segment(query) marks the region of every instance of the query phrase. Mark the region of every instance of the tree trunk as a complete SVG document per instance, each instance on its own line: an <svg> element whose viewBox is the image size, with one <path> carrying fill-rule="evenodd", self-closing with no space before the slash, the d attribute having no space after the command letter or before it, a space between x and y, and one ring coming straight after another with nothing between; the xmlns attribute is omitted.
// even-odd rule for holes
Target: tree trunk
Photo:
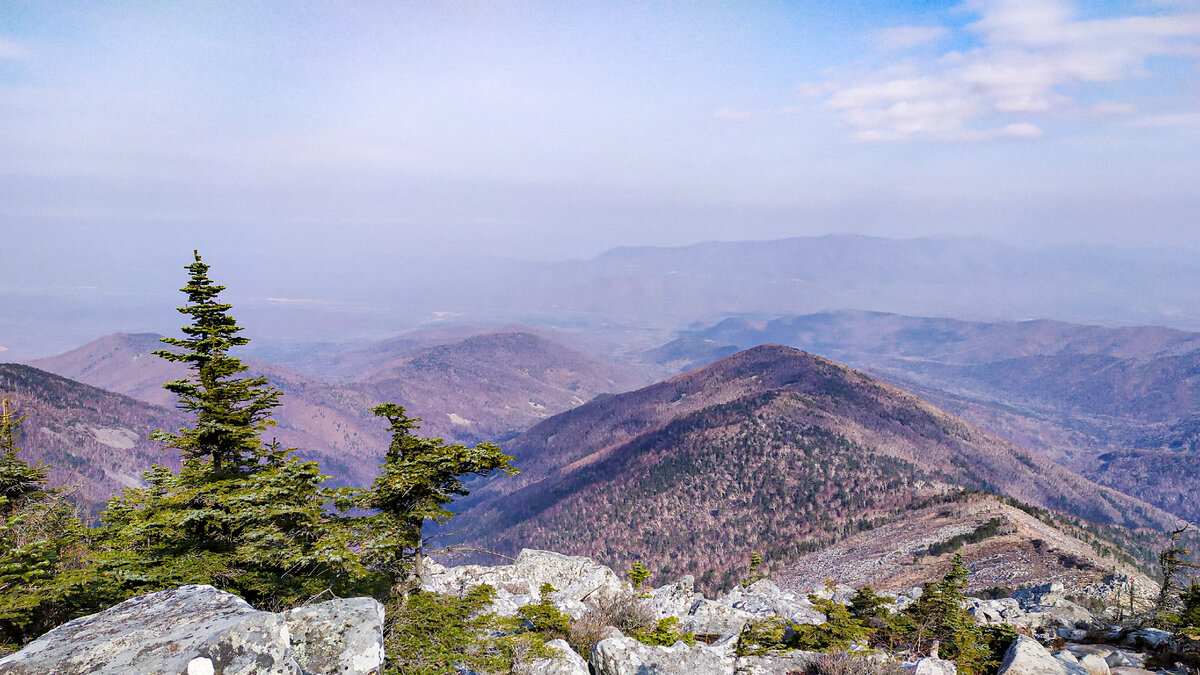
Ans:
<svg viewBox="0 0 1200 675"><path fill-rule="evenodd" d="M416 524L416 543L414 561L414 574L420 584L423 585L425 581L424 575L423 536L423 519Z"/></svg>

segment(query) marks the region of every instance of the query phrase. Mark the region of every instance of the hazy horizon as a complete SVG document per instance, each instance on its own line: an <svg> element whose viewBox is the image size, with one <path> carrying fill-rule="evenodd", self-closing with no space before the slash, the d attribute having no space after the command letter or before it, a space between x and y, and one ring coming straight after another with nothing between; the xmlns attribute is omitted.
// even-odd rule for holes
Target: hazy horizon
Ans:
<svg viewBox="0 0 1200 675"><path fill-rule="evenodd" d="M191 250L199 249L244 302L357 301L347 293L409 278L393 268L419 266L456 283L486 287L500 260L586 262L611 249L851 234L889 238L978 237L1033 250L1101 247L1169 260L1192 259L1200 248L1200 0L1131 0L1103 4L1050 0L976 0L899 4L880 1L662 5L627 3L462 2L432 3L199 3L186 6L137 3L3 3L0 14L0 344L21 355L80 334L89 323L137 330L166 323L172 307L151 311L176 288ZM1168 306L1144 277L1134 280L1154 305ZM379 297L361 297L362 313L380 309ZM373 321L378 333L411 321ZM394 288L388 301L399 305L408 289ZM1076 317L1107 316L1085 308Z"/></svg>

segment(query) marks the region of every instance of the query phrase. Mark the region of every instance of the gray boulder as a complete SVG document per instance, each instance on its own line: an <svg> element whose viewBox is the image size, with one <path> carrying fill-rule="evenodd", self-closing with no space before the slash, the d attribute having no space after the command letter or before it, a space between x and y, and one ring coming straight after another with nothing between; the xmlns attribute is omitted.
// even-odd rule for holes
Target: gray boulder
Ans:
<svg viewBox="0 0 1200 675"><path fill-rule="evenodd" d="M1087 669L1081 666L1077 658L1069 651L1065 650L1054 652L1053 656L1064 664L1068 675L1088 675Z"/></svg>
<svg viewBox="0 0 1200 675"><path fill-rule="evenodd" d="M546 646L557 650L559 654L554 657L539 659L530 664L518 668L517 672L521 675L589 675L588 663L574 651L565 640L557 639L546 643Z"/></svg>
<svg viewBox="0 0 1200 675"><path fill-rule="evenodd" d="M911 670L912 675L957 675L957 669L956 665L953 661L942 659L935 657L925 657L916 661Z"/></svg>
<svg viewBox="0 0 1200 675"><path fill-rule="evenodd" d="M645 599L646 604L654 613L656 618L665 618L671 616L682 617L690 614L694 605L705 599L703 595L694 590L694 577L686 575L673 584L669 584L655 589L650 593L650 597Z"/></svg>
<svg viewBox="0 0 1200 675"><path fill-rule="evenodd" d="M1110 675L1110 668L1104 658L1095 654L1086 654L1079 659L1079 663L1092 675Z"/></svg>
<svg viewBox="0 0 1200 675"><path fill-rule="evenodd" d="M732 636L739 634L747 622L756 618L754 614L740 610L713 600L702 599L694 603L687 614L680 617L679 630L683 632L689 632L699 635Z"/></svg>
<svg viewBox="0 0 1200 675"><path fill-rule="evenodd" d="M1115 649L1105 657L1105 660L1112 670L1125 667L1140 668L1145 664L1145 655L1135 652L1131 652L1119 649Z"/></svg>
<svg viewBox="0 0 1200 675"><path fill-rule="evenodd" d="M807 666L820 658L821 654L816 652L800 651L793 651L779 654L739 657L735 664L735 675L786 675L805 672Z"/></svg>
<svg viewBox="0 0 1200 675"><path fill-rule="evenodd" d="M1122 643L1131 646L1138 648L1157 649L1169 645L1172 639L1172 634L1166 631L1153 628L1141 628L1127 634L1122 637Z"/></svg>
<svg viewBox="0 0 1200 675"><path fill-rule="evenodd" d="M45 634L16 653L0 660L0 673L6 675L127 675L134 672L143 675L212 675L217 672L227 675L300 675L300 668L291 655L288 625L281 615L257 611L242 599L206 585L192 585L133 598L97 614L73 620Z"/></svg>
<svg viewBox="0 0 1200 675"><path fill-rule="evenodd" d="M1087 638L1088 632L1084 629L1069 627L1057 628L1056 635L1059 637L1072 642L1081 642Z"/></svg>
<svg viewBox="0 0 1200 675"><path fill-rule="evenodd" d="M1017 591L1011 596L1016 600L1025 611L1034 611L1041 606L1053 606L1061 600L1065 599L1065 588L1061 582L1053 582Z"/></svg>
<svg viewBox="0 0 1200 675"><path fill-rule="evenodd" d="M283 614L289 631L293 657L304 675L363 675L381 673L384 663L383 631L384 621L384 607L373 598L352 598L335 600L291 610Z"/></svg>
<svg viewBox="0 0 1200 675"><path fill-rule="evenodd" d="M1019 635L1007 651L999 671L997 675L1068 675L1067 664L1053 656L1048 650L1035 640L1023 635Z"/></svg>
<svg viewBox="0 0 1200 675"><path fill-rule="evenodd" d="M608 638L597 643L590 655L589 662L596 675L645 675L650 672L656 675L732 675L735 669L734 638L727 638L710 646L702 644L688 646L680 642L668 647L645 645L632 638L622 636Z"/></svg>
<svg viewBox="0 0 1200 675"><path fill-rule="evenodd" d="M1011 623L1015 624L1023 618L1026 614L1016 599L1008 598L986 600L975 598L968 598L967 611L984 623L990 624L1005 623Z"/></svg>
<svg viewBox="0 0 1200 675"><path fill-rule="evenodd" d="M383 607L370 598L331 601L278 614L256 610L240 598L206 585L194 585L140 596L99 613L72 621L47 633L18 652L0 660L0 675L130 675L329 675L374 675L383 671Z"/></svg>
<svg viewBox="0 0 1200 675"><path fill-rule="evenodd" d="M759 618L778 616L797 623L818 624L825 622L825 616L815 609L807 597L802 598L790 592L784 591L771 581L763 579L747 587L737 586L716 602Z"/></svg>
<svg viewBox="0 0 1200 675"><path fill-rule="evenodd" d="M537 603L541 600L540 587L547 582L557 590L550 598L557 608L575 618L579 618L588 611L585 602L613 598L629 592L620 578L609 568L583 556L569 556L553 552L523 549L513 564L492 567L473 565L446 567L432 561L428 564L422 589L461 597L471 588L486 584L497 588L498 601L491 610L502 616L512 616L520 605Z"/></svg>

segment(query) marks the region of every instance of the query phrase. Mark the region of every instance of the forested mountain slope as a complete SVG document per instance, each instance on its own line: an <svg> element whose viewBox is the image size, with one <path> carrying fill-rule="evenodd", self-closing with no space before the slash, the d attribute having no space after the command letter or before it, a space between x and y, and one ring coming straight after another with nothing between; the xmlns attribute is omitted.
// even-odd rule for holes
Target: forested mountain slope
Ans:
<svg viewBox="0 0 1200 675"><path fill-rule="evenodd" d="M689 572L713 582L728 581L753 549L783 561L955 494L963 487L984 489L1098 521L1161 528L1173 520L1168 515L1133 498L1099 486L1036 455L981 430L906 393L836 363L790 348L767 344L637 391L603 398L539 424L506 446L524 473L476 487L456 525L459 539L511 552L528 545L596 556L618 566L639 558L673 573Z"/></svg>
<svg viewBox="0 0 1200 675"><path fill-rule="evenodd" d="M1097 481L1149 501L1195 522L1200 522L1200 496L1181 487L1180 476L1193 476L1200 461L1200 334L1153 326L1118 327L1088 326L1049 321L987 323L864 312L831 312L763 321L732 319L692 332L654 351L651 357L679 368L709 361L720 351L776 342L816 352L866 370L992 432L1038 452Z"/></svg>
<svg viewBox="0 0 1200 675"><path fill-rule="evenodd" d="M19 364L0 364L0 396L8 398L17 415L26 415L18 443L23 449L21 457L31 463L46 462L52 465L51 484L69 486L82 503L95 510L109 497L123 488L142 484L140 474L153 463L178 467L178 453L160 451L161 444L147 439L155 429L176 429L183 418L173 411Z"/></svg>

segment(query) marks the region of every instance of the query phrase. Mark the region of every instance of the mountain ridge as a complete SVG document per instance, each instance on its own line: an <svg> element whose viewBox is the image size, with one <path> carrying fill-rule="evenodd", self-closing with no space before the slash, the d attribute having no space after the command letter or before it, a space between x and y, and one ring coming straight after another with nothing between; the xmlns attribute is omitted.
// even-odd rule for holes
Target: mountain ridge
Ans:
<svg viewBox="0 0 1200 675"><path fill-rule="evenodd" d="M775 559L786 559L841 538L859 528L871 529L907 510L952 497L965 487L1007 494L1037 505L1069 511L1098 521L1162 528L1176 521L1171 516L1137 500L1079 477L1043 458L986 433L902 391L823 358L778 345L764 345L636 391L600 399L536 425L505 447L525 473L475 486L460 505L456 540L509 553L523 547L542 547L582 555L597 555L619 566L637 559L725 582L751 547L770 548ZM647 532L629 532L640 523Z"/></svg>

